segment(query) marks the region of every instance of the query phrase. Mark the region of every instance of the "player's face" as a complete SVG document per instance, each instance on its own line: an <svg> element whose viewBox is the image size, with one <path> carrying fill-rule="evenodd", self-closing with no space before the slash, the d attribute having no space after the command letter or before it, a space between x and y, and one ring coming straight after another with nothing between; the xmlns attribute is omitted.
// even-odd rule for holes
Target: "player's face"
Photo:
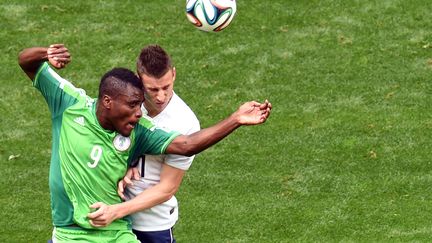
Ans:
<svg viewBox="0 0 432 243"><path fill-rule="evenodd" d="M158 114L165 109L173 95L173 88L176 75L175 68L172 68L164 75L160 78L157 78L143 74L141 75L141 79L143 83L145 92L145 99L144 103L147 110L150 116L154 116Z"/></svg>
<svg viewBox="0 0 432 243"><path fill-rule="evenodd" d="M136 88L130 85L128 85L126 90L125 90L113 98L110 113L110 118L112 125L117 132L124 136L129 136L137 123L142 116L141 107L144 98L142 90Z"/></svg>

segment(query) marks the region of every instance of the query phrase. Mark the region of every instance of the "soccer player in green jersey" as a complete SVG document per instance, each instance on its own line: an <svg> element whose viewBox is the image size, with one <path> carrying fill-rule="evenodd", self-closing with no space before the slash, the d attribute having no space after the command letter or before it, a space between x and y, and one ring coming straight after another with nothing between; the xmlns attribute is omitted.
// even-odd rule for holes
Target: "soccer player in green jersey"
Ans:
<svg viewBox="0 0 432 243"><path fill-rule="evenodd" d="M129 164L144 154L156 154L169 153L189 156L200 152L216 143L242 125L252 125L264 123L270 114L271 103L247 102L229 117L213 126L187 136L173 131L166 131L157 127L148 119L143 117L140 107L144 99L142 82L134 73L127 69L116 68L106 73L101 79L98 98L94 99L86 95L84 91L75 87L56 73L51 66L59 69L65 67L70 61L69 50L62 44L55 44L48 47L34 47L23 50L19 56L19 64L45 99L51 112L52 124L52 151L49 180L51 200L52 218L54 227L53 242L138 242L131 230L129 219L123 217L134 211L134 204L116 208L106 206L122 204L117 192L117 182L122 179ZM106 218L93 217L91 225L87 216L96 208L105 217L107 209L114 215L108 224ZM107 227L95 228L102 225ZM94 205L97 201L102 203ZM88 206L93 204L93 209Z"/></svg>

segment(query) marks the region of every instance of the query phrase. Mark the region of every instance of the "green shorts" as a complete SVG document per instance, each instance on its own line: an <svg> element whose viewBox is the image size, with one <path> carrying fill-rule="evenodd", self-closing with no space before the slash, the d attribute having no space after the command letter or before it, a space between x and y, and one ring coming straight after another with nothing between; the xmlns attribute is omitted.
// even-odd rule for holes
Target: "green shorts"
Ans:
<svg viewBox="0 0 432 243"><path fill-rule="evenodd" d="M53 242L60 243L72 242L81 243L140 243L136 237L131 230L87 230L81 229L59 228L55 228L53 234Z"/></svg>

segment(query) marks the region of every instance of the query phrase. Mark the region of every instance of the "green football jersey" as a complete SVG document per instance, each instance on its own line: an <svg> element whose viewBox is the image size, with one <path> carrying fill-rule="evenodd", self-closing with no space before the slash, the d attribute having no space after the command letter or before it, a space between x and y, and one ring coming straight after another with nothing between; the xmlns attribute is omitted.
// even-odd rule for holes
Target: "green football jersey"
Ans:
<svg viewBox="0 0 432 243"><path fill-rule="evenodd" d="M48 64L44 63L40 68L33 82L34 86L41 92L48 104L52 117L52 151L49 182L51 198L52 219L54 226L59 227L76 224L84 228L95 229L88 223L87 214L91 211L89 206L96 202L102 202L110 205L120 203L121 199L117 194L117 183L124 176L129 164L143 154L163 154L168 144L179 134L175 132L168 132L154 126L150 120L142 118L128 137L124 137L117 132L106 130L100 126L96 116L96 106L97 100L88 97L82 89L78 89L69 82L58 75ZM117 220L108 226L100 229L105 230L122 230L130 228L130 222L127 218Z"/></svg>

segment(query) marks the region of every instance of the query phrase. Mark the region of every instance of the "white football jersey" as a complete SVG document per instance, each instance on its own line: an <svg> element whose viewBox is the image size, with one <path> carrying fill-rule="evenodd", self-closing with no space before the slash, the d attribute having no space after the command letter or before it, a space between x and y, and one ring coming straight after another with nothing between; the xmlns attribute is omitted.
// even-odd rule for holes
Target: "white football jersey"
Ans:
<svg viewBox="0 0 432 243"><path fill-rule="evenodd" d="M141 159L137 166L141 174L141 179L138 181L134 181L134 185L126 188L126 197L133 198L143 191L159 183L162 164L163 162L173 167L183 170L188 170L192 163L194 156L190 157L169 154L165 155L145 155L144 164ZM158 126L166 130L172 130L177 131L183 134L190 134L200 130L200 125L198 120L193 112L181 98L174 93L170 101L163 111L153 118L153 122ZM170 229L176 222L178 218L178 205L177 200L174 196L167 201L152 208L141 211L131 215L133 229L140 231L158 231ZM143 115L148 113L142 105Z"/></svg>

